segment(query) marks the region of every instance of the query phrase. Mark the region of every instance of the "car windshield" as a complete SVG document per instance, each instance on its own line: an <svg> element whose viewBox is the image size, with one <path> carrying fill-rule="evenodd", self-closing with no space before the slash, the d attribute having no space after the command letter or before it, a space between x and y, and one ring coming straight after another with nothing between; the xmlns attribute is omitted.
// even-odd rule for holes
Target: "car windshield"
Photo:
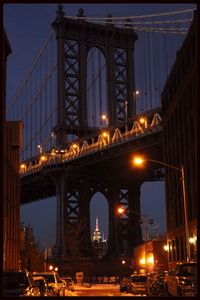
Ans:
<svg viewBox="0 0 200 300"><path fill-rule="evenodd" d="M24 288L28 286L29 284L26 275L23 273L9 273L5 272L4 275L4 289L11 289Z"/></svg>
<svg viewBox="0 0 200 300"><path fill-rule="evenodd" d="M187 264L189 265L183 265L180 267L179 276L196 276L197 272L196 265L194 264L195 265L191 265Z"/></svg>
<svg viewBox="0 0 200 300"><path fill-rule="evenodd" d="M55 283L55 279L53 274L41 274L41 276L42 276L46 279L47 283Z"/></svg>
<svg viewBox="0 0 200 300"><path fill-rule="evenodd" d="M147 281L147 277L145 276L133 276L132 278L132 282L139 282L137 283L142 282L146 282Z"/></svg>

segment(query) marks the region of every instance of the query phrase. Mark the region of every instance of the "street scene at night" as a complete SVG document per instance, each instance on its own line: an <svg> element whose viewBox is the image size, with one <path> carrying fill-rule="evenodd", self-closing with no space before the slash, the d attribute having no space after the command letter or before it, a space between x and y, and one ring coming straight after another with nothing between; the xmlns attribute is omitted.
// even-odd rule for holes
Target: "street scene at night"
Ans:
<svg viewBox="0 0 200 300"><path fill-rule="evenodd" d="M87 296L150 297L198 296L197 275L197 136L197 59L196 55L198 7L195 3L158 4L154 3L104 3L47 4L43 3L9 3L3 5L3 141L3 254L2 258L3 272L2 297L36 296L41 297L83 297Z"/></svg>

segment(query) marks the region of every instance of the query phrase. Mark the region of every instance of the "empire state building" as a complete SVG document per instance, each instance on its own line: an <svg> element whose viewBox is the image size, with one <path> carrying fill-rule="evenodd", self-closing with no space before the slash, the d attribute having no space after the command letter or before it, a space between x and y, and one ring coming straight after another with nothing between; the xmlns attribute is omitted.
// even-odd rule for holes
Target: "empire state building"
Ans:
<svg viewBox="0 0 200 300"><path fill-rule="evenodd" d="M103 233L103 238L99 229L98 219L96 216L96 224L92 239L92 243L96 253L96 257L99 259L100 259L105 256L105 255L107 251L107 246L108 246L107 242L104 238L104 234Z"/></svg>
<svg viewBox="0 0 200 300"><path fill-rule="evenodd" d="M93 239L92 237L93 242L97 241L95 242L101 242L102 240L101 233L99 229L98 220L97 216L96 219L96 224L95 229L93 235Z"/></svg>

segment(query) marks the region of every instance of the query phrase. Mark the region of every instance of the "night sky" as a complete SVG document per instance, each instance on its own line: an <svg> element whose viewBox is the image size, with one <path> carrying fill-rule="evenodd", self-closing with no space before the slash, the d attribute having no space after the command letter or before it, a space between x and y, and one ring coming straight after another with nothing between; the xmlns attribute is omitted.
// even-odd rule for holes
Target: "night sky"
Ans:
<svg viewBox="0 0 200 300"><path fill-rule="evenodd" d="M8 56L7 67L7 101L9 102L16 92L20 84L31 65L51 29L51 24L56 16L57 4L6 4L4 7L4 25L12 50L12 54ZM168 11L179 9L194 8L194 3L187 4L185 3L179 4L90 4L63 4L65 15L72 16L76 16L80 8L83 8L86 16L99 16L104 17L111 13L114 16L126 16ZM41 246L46 247L54 242L56 230L55 226L56 222L56 198L39 201L28 205L21 206L21 220L33 227L35 236L39 241ZM163 233L166 231L165 202L164 182L156 182L152 183L148 182L142 185L141 196L141 209L143 214L148 214L149 217L154 219L155 229L151 232ZM108 225L108 216L106 199L101 195L96 195L91 202L91 219L92 229L94 231L95 219L98 215L100 229L107 239Z"/></svg>

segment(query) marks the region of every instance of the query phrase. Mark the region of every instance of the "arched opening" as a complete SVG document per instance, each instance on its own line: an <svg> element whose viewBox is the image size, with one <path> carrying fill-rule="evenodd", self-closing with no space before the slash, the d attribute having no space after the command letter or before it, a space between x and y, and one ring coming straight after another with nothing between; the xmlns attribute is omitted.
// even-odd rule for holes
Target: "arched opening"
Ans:
<svg viewBox="0 0 200 300"><path fill-rule="evenodd" d="M87 58L87 111L88 127L106 127L109 121L108 118L107 92L106 73L106 61L104 55L100 49L96 47L94 47L89 50Z"/></svg>
<svg viewBox="0 0 200 300"><path fill-rule="evenodd" d="M107 251L109 226L108 213L108 204L107 200L103 194L99 192L96 192L92 197L90 203L90 226L91 240L94 251L96 258L100 259L106 255Z"/></svg>

